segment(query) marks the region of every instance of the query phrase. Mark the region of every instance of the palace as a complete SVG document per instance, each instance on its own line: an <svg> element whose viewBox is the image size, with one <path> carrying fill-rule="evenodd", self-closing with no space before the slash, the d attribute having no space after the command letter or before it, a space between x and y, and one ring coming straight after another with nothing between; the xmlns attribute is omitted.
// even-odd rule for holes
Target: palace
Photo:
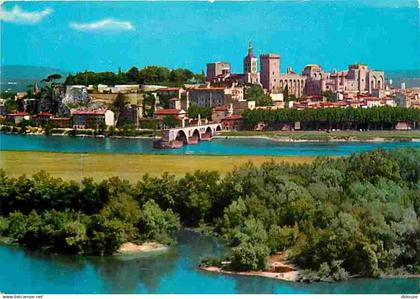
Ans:
<svg viewBox="0 0 420 299"><path fill-rule="evenodd" d="M292 68L288 65L286 73L281 73L281 58L279 54L275 53L260 54L260 72L258 72L257 58L254 56L251 42L248 43L248 52L243 61L243 74L231 73L230 63L224 62L216 62L207 64L207 73L206 80L211 84L234 84L245 85L256 84L262 86L267 93L272 94L277 94L282 93L287 89L289 95L293 95L298 98L304 96L318 96L327 91L344 94L352 93L357 94L374 94L378 96L385 90L385 75L383 71L373 70L369 69L367 65L358 63L350 65L346 71L341 71L325 72L318 64L310 64L305 67L301 74L292 71Z"/></svg>

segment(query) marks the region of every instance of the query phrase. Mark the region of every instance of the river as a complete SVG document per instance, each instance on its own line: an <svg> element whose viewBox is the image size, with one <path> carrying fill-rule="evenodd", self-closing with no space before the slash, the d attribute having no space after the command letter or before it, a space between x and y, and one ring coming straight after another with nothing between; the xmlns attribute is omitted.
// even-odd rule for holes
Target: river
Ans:
<svg viewBox="0 0 420 299"><path fill-rule="evenodd" d="M0 134L0 150L39 151L69 152L104 153L127 153L150 154L183 154L206 155L261 155L284 156L340 156L349 155L353 153L367 151L381 148L389 150L397 148L412 147L420 148L420 142L408 141L370 142L338 142L334 141L326 142L280 142L263 138L216 138L211 141L201 142L196 145L188 145L178 149L156 149L152 147L153 140L150 138L104 138L82 137L18 135Z"/></svg>
<svg viewBox="0 0 420 299"><path fill-rule="evenodd" d="M78 257L72 256L50 255L40 252L34 252L17 247L0 246L0 259L1 263L0 280L0 291L8 293L41 293L45 294L70 293L196 293L283 293L287 294L302 293L418 293L420 289L420 279L408 278L364 279L354 279L343 282L325 283L308 283L285 282L269 278L249 277L211 273L199 270L197 266L201 257L208 255L218 255L222 252L222 248L215 238L189 231L183 230L177 234L177 245L163 253L150 253L136 258L126 259L119 257Z"/></svg>

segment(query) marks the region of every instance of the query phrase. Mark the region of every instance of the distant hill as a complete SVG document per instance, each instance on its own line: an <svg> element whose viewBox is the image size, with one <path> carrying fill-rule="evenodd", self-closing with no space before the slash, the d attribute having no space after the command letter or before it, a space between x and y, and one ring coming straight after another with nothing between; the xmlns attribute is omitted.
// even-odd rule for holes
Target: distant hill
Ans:
<svg viewBox="0 0 420 299"><path fill-rule="evenodd" d="M23 91L28 89L28 85L34 84L34 82L38 82L45 78L49 75L57 73L61 75L65 78L68 73L67 71L55 68L35 66L11 65L0 66L0 90L5 91L7 90L12 92L19 91Z"/></svg>
<svg viewBox="0 0 420 299"><path fill-rule="evenodd" d="M407 88L416 87L420 87L420 69L418 70L399 70L385 71L385 75L387 80L392 79L393 83L393 86L398 87L400 87L401 82L405 82Z"/></svg>

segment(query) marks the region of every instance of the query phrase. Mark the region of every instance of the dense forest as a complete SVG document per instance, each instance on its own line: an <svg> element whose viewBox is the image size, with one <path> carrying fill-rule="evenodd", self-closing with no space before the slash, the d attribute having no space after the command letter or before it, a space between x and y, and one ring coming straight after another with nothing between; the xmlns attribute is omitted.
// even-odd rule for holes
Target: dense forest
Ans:
<svg viewBox="0 0 420 299"><path fill-rule="evenodd" d="M95 72L91 71L79 72L75 74L69 74L65 81L65 85L93 85L104 84L112 86L119 84L161 84L177 86L193 82L202 82L204 79L204 75L200 74L196 74L187 69L174 69L172 70L165 67L155 66L148 66L141 69L134 67L130 68L127 72L123 72L120 68L117 73L111 72Z"/></svg>
<svg viewBox="0 0 420 299"><path fill-rule="evenodd" d="M247 164L222 177L216 172L199 171L180 178L165 174L160 177L145 176L135 184L116 178L95 182L91 179L85 179L80 183L54 178L42 172L30 177L22 176L18 178L7 177L4 172L0 172L0 235L32 248L46 248L55 252L70 254L111 254L125 241L140 242L151 240L166 243L172 243L172 234L179 226L207 228L225 241L229 249L223 259L231 260L231 267L238 270L256 270L265 268L268 256L279 251L285 252L288 260L318 277L331 277L337 280L353 275L375 277L398 271L420 273L420 149L402 149L393 151L378 150L341 158L319 158L311 164L266 163L259 167Z"/></svg>
<svg viewBox="0 0 420 299"><path fill-rule="evenodd" d="M339 129L343 130L350 129L354 130L365 129L373 130L384 129L393 129L398 122L407 122L415 127L420 120L420 109L408 108L384 106L385 107L359 108L340 108L306 109L302 110L292 109L266 110L248 110L244 112L243 117L245 126L252 128L257 124L261 122L267 124L269 129L278 129L285 125L292 125L296 122L300 122L302 130L335 129Z"/></svg>

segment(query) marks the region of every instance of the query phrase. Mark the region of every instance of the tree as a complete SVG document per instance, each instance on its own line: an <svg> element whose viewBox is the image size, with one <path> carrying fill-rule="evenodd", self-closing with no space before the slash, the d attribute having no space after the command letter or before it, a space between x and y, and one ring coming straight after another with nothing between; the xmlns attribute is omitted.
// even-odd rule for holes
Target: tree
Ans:
<svg viewBox="0 0 420 299"><path fill-rule="evenodd" d="M250 271L265 270L266 268L267 259L269 252L268 248L262 244L256 244L244 243L232 249L231 266L234 269L240 271Z"/></svg>
<svg viewBox="0 0 420 299"><path fill-rule="evenodd" d="M245 94L244 96L246 100L251 101L255 101L257 106L272 106L273 104L272 100L270 96L265 94L263 88L258 85L251 85L253 86L249 87L245 90Z"/></svg>
<svg viewBox="0 0 420 299"><path fill-rule="evenodd" d="M198 118L198 116L199 114L202 119L211 119L212 112L211 107L202 107L195 105L190 105L188 109L187 113L190 118Z"/></svg>
<svg viewBox="0 0 420 299"><path fill-rule="evenodd" d="M165 128L173 128L179 125L179 121L178 120L175 116L171 115L168 115L164 117L163 122Z"/></svg>
<svg viewBox="0 0 420 299"><path fill-rule="evenodd" d="M127 78L130 82L139 82L140 78L139 75L139 71L137 67L133 67L129 69L126 74Z"/></svg>
<svg viewBox="0 0 420 299"><path fill-rule="evenodd" d="M337 97L335 93L333 91L329 90L328 90L324 92L323 91L323 95L326 99L327 97L327 100L331 102L335 102L337 101Z"/></svg>
<svg viewBox="0 0 420 299"><path fill-rule="evenodd" d="M180 225L179 218L171 209L164 211L152 200L145 203L141 211L139 223L138 225L139 231L143 240L151 240L166 244L172 243L171 235L178 229Z"/></svg>

